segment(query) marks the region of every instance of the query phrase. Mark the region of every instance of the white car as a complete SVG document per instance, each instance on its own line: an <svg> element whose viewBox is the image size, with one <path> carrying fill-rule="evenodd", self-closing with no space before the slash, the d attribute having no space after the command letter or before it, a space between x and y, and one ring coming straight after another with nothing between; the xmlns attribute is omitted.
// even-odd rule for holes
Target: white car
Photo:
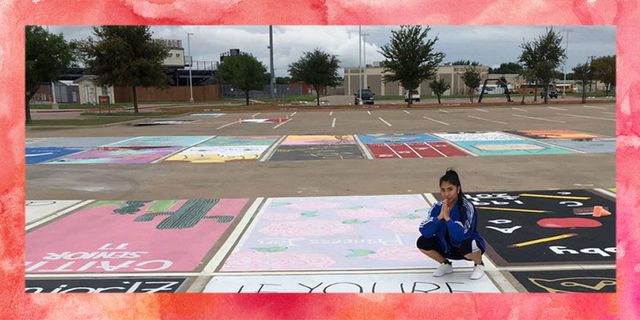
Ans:
<svg viewBox="0 0 640 320"><path fill-rule="evenodd" d="M412 101L420 102L420 95L417 90L411 90L411 94L409 98L409 91L405 91L404 97L404 101L407 102L409 102L409 100L414 100Z"/></svg>

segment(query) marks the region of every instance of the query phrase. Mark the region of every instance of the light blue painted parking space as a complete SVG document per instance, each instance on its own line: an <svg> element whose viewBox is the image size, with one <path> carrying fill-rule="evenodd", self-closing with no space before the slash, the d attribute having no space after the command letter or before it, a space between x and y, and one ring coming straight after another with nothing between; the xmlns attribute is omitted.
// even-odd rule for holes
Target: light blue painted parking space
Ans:
<svg viewBox="0 0 640 320"><path fill-rule="evenodd" d="M27 147L48 147L75 148L73 147L82 148L93 148L111 144L131 139L133 137L55 137L47 139L41 140L37 140L31 143L27 142Z"/></svg>
<svg viewBox="0 0 640 320"><path fill-rule="evenodd" d="M544 141L556 145L569 148L587 153L615 153L616 149L616 138L601 138L599 139L588 139L584 140L580 139L548 139Z"/></svg>
<svg viewBox="0 0 640 320"><path fill-rule="evenodd" d="M111 144L110 147L190 147L205 141L213 137L214 136L141 136L117 143Z"/></svg>
<svg viewBox="0 0 640 320"><path fill-rule="evenodd" d="M442 139L425 133L420 133L416 134L358 134L356 135L361 142L365 144L383 144L412 143L423 143L438 142L443 141Z"/></svg>
<svg viewBox="0 0 640 320"><path fill-rule="evenodd" d="M480 156L495 156L518 155L539 155L562 154L572 154L577 153L572 151L547 145L528 140L495 140L491 141L456 141L455 144L467 150Z"/></svg>

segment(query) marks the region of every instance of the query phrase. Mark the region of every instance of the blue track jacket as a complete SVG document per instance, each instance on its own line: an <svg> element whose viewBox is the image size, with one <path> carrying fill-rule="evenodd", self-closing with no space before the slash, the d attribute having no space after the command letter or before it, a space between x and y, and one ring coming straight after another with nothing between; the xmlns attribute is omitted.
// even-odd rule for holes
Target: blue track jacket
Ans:
<svg viewBox="0 0 640 320"><path fill-rule="evenodd" d="M430 238L436 236L442 249L445 253L449 253L452 247L459 247L463 241L470 239L476 240L476 244L485 252L486 246L484 240L477 231L477 217L473 205L467 199L463 199L466 218L464 225L460 220L460 209L457 201L450 210L450 221L443 220L437 220L442 206L442 201L440 201L433 206L429 212L427 219L420 224L419 230L423 237ZM445 235L447 229L449 234L449 240Z"/></svg>

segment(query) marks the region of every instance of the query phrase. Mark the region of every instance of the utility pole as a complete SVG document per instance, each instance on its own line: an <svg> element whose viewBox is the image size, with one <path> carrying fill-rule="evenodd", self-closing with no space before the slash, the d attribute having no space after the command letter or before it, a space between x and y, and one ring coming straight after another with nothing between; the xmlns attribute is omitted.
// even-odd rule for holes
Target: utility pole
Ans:
<svg viewBox="0 0 640 320"><path fill-rule="evenodd" d="M563 98L566 96L566 58L565 61L563 64L563 72L564 76L563 83L563 94L562 92ZM565 53L569 52L568 51L568 46L569 30L567 29L565 29L566 35L566 40Z"/></svg>
<svg viewBox="0 0 640 320"><path fill-rule="evenodd" d="M361 39L362 35L361 26L359 26L359 36L358 40L359 46L359 57L358 62L359 60L358 71L358 78L359 88L358 92L359 98L359 103L361 106L362 102L362 69L361 64L362 52L361 43L362 45Z"/></svg>
<svg viewBox="0 0 640 320"><path fill-rule="evenodd" d="M589 56L589 70L590 68L589 76L590 74L589 81L589 92L591 93L593 92L592 88L593 76L592 63L595 56Z"/></svg>
<svg viewBox="0 0 640 320"><path fill-rule="evenodd" d="M271 77L270 82L270 94L271 98L275 98L275 76L274 72L273 51L273 32L272 25L270 25L269 28L269 39L270 61L270 73Z"/></svg>
<svg viewBox="0 0 640 320"><path fill-rule="evenodd" d="M192 86L192 70L193 58L191 54L190 45L190 36L195 34L191 33L187 33L187 40L189 56L189 78L190 98L190 103L194 102Z"/></svg>
<svg viewBox="0 0 640 320"><path fill-rule="evenodd" d="M367 70L366 57L366 42L365 37L369 35L370 34L364 33L362 34L363 50L363 61L364 69L363 73L364 83L363 88L368 88Z"/></svg>

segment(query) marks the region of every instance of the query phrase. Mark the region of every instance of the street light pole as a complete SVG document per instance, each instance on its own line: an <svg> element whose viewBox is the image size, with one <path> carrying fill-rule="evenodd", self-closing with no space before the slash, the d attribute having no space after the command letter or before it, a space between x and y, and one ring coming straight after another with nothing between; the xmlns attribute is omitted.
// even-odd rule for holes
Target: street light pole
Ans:
<svg viewBox="0 0 640 320"><path fill-rule="evenodd" d="M365 37L369 35L370 34L364 33L362 34L363 50L363 61L364 69L363 73L364 83L363 88L368 88L367 74L366 55L366 42Z"/></svg>
<svg viewBox="0 0 640 320"><path fill-rule="evenodd" d="M190 45L190 36L195 34L191 33L187 33L187 42L189 57L189 79L190 99L190 103L194 102L192 86L192 70L193 58L191 54Z"/></svg>
<svg viewBox="0 0 640 320"><path fill-rule="evenodd" d="M275 98L275 80L273 56L273 32L272 25L270 25L269 28L269 39L270 61L270 94L271 98Z"/></svg>
<svg viewBox="0 0 640 320"><path fill-rule="evenodd" d="M563 99L566 95L566 59L565 62L563 64L563 72L564 76L563 85ZM568 43L569 31L570 30L566 29L566 41L565 52L568 52Z"/></svg>
<svg viewBox="0 0 640 320"><path fill-rule="evenodd" d="M362 52L362 46L361 39L362 35L361 26L359 26L359 36L358 40L359 46L359 59L358 75L359 89L358 93L359 97L359 102L358 104L362 105L362 68L361 64Z"/></svg>

